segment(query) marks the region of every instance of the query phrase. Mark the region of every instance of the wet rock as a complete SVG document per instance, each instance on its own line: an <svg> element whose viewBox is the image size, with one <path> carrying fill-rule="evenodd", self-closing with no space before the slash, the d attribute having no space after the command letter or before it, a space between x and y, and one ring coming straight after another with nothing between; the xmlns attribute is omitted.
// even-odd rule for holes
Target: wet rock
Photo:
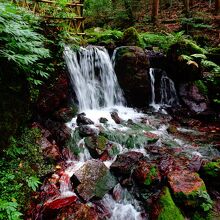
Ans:
<svg viewBox="0 0 220 220"><path fill-rule="evenodd" d="M190 171L197 172L200 170L203 160L202 159L200 156L195 156L197 155L193 156L190 160L188 167Z"/></svg>
<svg viewBox="0 0 220 220"><path fill-rule="evenodd" d="M150 67L153 68L157 68L164 69L166 66L167 62L166 57L163 53L151 50L146 50L146 53L148 57L150 63Z"/></svg>
<svg viewBox="0 0 220 220"><path fill-rule="evenodd" d="M104 123L104 124L108 122L108 119L101 117L99 120L100 123Z"/></svg>
<svg viewBox="0 0 220 220"><path fill-rule="evenodd" d="M85 163L81 168L74 173L74 177L81 183L76 187L77 192L82 199L83 197L83 200L88 201L95 197L96 198L101 198L111 189L116 185L116 181L114 177L115 176L112 176L109 170L105 165L104 163L98 160L89 160L85 162Z"/></svg>
<svg viewBox="0 0 220 220"><path fill-rule="evenodd" d="M91 136L87 137L84 139L86 146L89 150L91 154L94 157L92 158L97 158L106 150L108 141L104 136L98 135L100 136Z"/></svg>
<svg viewBox="0 0 220 220"><path fill-rule="evenodd" d="M129 152L128 152L118 155L116 160L113 163L110 168L115 174L120 176L121 175L130 175L132 170L136 164L143 156L143 154L139 152L131 151Z"/></svg>
<svg viewBox="0 0 220 220"><path fill-rule="evenodd" d="M80 203L75 203L70 206L63 208L59 213L56 219L59 220L69 219L80 220L98 220L99 218L98 214L95 209L95 208L89 205Z"/></svg>
<svg viewBox="0 0 220 220"><path fill-rule="evenodd" d="M46 115L50 114L63 105L68 102L68 89L69 81L67 75L68 74L60 74L58 78L54 83L53 85L49 87L47 86L43 87L40 94L38 99L37 106L38 110L41 114Z"/></svg>
<svg viewBox="0 0 220 220"><path fill-rule="evenodd" d="M149 100L148 99L150 91L150 83L148 77L147 70L149 67L149 62L146 54L143 49L138 47L132 46L127 46L125 47L121 47L117 52L115 60L115 69L118 80L120 85L124 92L124 94L128 104L133 106L142 107L146 106Z"/></svg>
<svg viewBox="0 0 220 220"><path fill-rule="evenodd" d="M161 177L158 169L156 165L149 161L144 160L140 160L137 164L136 167L133 172L132 175L136 182L140 185L150 186L153 185L153 186L158 185L161 181Z"/></svg>
<svg viewBox="0 0 220 220"><path fill-rule="evenodd" d="M79 127L79 132L80 136L85 137L89 136L93 136L97 135L98 131L95 129L90 127L90 126L87 125L83 125Z"/></svg>
<svg viewBox="0 0 220 220"><path fill-rule="evenodd" d="M76 121L78 126L83 125L87 125L94 124L94 122L88 118L86 116L85 118L85 113L81 113L77 115L77 117Z"/></svg>
<svg viewBox="0 0 220 220"><path fill-rule="evenodd" d="M172 198L168 187L164 187L160 194L159 199L155 202L153 204L151 215L151 219L165 220L172 219L184 220L185 219L182 214L178 207L175 204Z"/></svg>
<svg viewBox="0 0 220 220"><path fill-rule="evenodd" d="M168 132L174 134L178 132L177 127L174 125L169 125L169 127L167 129Z"/></svg>
<svg viewBox="0 0 220 220"><path fill-rule="evenodd" d="M186 206L184 207L197 208L201 208L201 207L203 203L208 205L212 202L206 190L206 187L203 181L199 176L197 173L188 171L189 170L183 170L181 171L174 171L169 173L168 176L168 182L172 191L174 196L179 204Z"/></svg>
<svg viewBox="0 0 220 220"><path fill-rule="evenodd" d="M201 113L205 112L209 110L208 108L209 104L207 98L202 95L199 91L195 84L189 83L184 84L180 85L179 92L180 97L181 99L188 108L191 111L195 113Z"/></svg>
<svg viewBox="0 0 220 220"><path fill-rule="evenodd" d="M50 119L49 119L45 121L45 126L52 134L52 136L55 140L60 146L64 146L69 139L70 139L71 135L71 129L67 127L64 123L54 121Z"/></svg>
<svg viewBox="0 0 220 220"><path fill-rule="evenodd" d="M70 108L62 108L57 111L54 113L54 117L57 121L66 123L67 122L71 120L75 115L76 114L76 110L73 110L75 109L68 107Z"/></svg>
<svg viewBox="0 0 220 220"><path fill-rule="evenodd" d="M59 160L61 158L61 154L59 148L56 143L54 139L53 141L52 133L48 130L44 128L43 127L43 126L36 122L32 123L32 128L38 128L40 130L41 134L41 136L37 139L36 143L40 145L43 152L43 155L48 158L50 158L54 160Z"/></svg>
<svg viewBox="0 0 220 220"><path fill-rule="evenodd" d="M77 199L78 198L74 195L67 197L60 197L46 201L44 204L44 207L47 209L58 209L68 206L72 203L76 201Z"/></svg>
<svg viewBox="0 0 220 220"><path fill-rule="evenodd" d="M117 112L111 112L111 116L113 120L114 120L116 124L121 124L122 123L122 119L119 117Z"/></svg>

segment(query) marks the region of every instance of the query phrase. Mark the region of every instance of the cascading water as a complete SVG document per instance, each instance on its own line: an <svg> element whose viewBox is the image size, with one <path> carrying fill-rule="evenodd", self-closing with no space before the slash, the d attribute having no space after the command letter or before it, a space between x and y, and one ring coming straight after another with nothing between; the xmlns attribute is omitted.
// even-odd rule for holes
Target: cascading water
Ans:
<svg viewBox="0 0 220 220"><path fill-rule="evenodd" d="M106 49L102 47L96 47L90 46L86 48L80 48L78 52L74 52L71 48L67 46L64 52L64 56L69 72L72 84L78 100L79 104L79 110L82 111L90 109L98 109L102 107L108 107L116 105L123 105L125 102L114 71L110 58Z"/></svg>
<svg viewBox="0 0 220 220"><path fill-rule="evenodd" d="M179 104L179 103L175 87L174 82L167 76L166 72L161 70L162 69L150 68L149 73L151 81L151 94L152 94L151 98L151 102L150 106L151 106L156 109L159 110L160 107L167 106L175 106ZM156 91L155 87L156 81L156 74L158 74L159 75L158 80L160 80L158 86L159 88L157 94ZM157 97L157 101L156 99Z"/></svg>

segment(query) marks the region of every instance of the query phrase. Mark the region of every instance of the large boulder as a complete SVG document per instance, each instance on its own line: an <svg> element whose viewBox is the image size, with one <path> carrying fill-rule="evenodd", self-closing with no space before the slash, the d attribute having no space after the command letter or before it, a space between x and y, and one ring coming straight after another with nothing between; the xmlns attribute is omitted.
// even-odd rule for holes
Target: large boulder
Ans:
<svg viewBox="0 0 220 220"><path fill-rule="evenodd" d="M207 112L209 107L209 103L207 99L199 90L195 83L184 83L186 84L181 84L179 88L179 93L180 97L183 102L188 108L191 111L195 113L202 113Z"/></svg>
<svg viewBox="0 0 220 220"><path fill-rule="evenodd" d="M203 181L199 176L197 173L186 170L181 170L183 171L174 171L169 173L168 176L168 182L175 198L178 203L186 208L197 209L205 211L209 211L212 207L212 202L206 190L206 187Z"/></svg>
<svg viewBox="0 0 220 220"><path fill-rule="evenodd" d="M116 185L116 181L114 177L110 172L108 168L106 167L104 163L98 160L89 160L85 162L85 163L80 169L75 172L73 178L72 176L72 181L75 182L79 182L79 184L76 189L78 194L83 200L88 201L92 199L93 198L101 198L111 189Z"/></svg>
<svg viewBox="0 0 220 220"><path fill-rule="evenodd" d="M149 61L145 52L142 48L134 46L126 46L118 49L115 59L115 69L118 79L120 85L124 92L125 97L128 103L128 105L140 107L146 106L148 102L150 90L150 84L148 76Z"/></svg>
<svg viewBox="0 0 220 220"><path fill-rule="evenodd" d="M131 151L129 152L128 152L118 155L116 160L115 160L111 166L111 170L117 175L127 175L129 176L137 163L143 156L143 154L139 152Z"/></svg>

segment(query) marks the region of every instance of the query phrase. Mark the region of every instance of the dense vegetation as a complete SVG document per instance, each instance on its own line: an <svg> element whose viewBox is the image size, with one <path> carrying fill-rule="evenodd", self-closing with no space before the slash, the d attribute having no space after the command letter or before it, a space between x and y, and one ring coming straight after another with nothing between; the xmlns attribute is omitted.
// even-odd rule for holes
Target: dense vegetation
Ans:
<svg viewBox="0 0 220 220"><path fill-rule="evenodd" d="M30 126L39 93L42 88L42 84L47 83L51 75L58 79L57 67L63 69L61 50L65 42L72 42L76 48L81 45L93 44L106 46L111 49L123 45L131 45L148 48L168 54L173 45L179 45L178 59L182 62L199 66L204 75L195 83L205 96L209 96L211 104L214 108L219 109L220 103L220 66L219 59L220 55L219 40L216 36L216 31L219 27L213 16L219 13L219 5L212 3L209 10L201 12L193 5L189 7L180 1L168 1L164 0L160 2L160 9L155 7L155 1L149 1L121 0L117 1L109 0L85 0L86 32L85 38L78 36L72 35L68 25L64 22L55 24L53 27L28 10L8 2L0 1L0 86L1 110L0 129L1 135L0 181L0 219L16 220L21 218L29 201L31 192L35 191L43 178L52 168L52 162L45 159L43 155L42 150L37 142L41 137L41 132L37 129ZM63 13L67 0L59 0L56 15L62 17L72 15L70 11ZM210 1L202 1L202 5L208 5ZM47 7L48 12L55 10L51 7ZM170 14L165 18L168 20L163 20L165 14Z"/></svg>

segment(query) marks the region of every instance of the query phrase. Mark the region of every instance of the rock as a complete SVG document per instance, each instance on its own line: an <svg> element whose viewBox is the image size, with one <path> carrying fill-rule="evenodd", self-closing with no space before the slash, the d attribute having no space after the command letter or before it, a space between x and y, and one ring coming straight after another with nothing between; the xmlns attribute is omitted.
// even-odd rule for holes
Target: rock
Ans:
<svg viewBox="0 0 220 220"><path fill-rule="evenodd" d="M68 206L72 203L76 201L77 199L78 198L74 195L67 197L60 197L46 201L44 204L44 207L47 209L58 209Z"/></svg>
<svg viewBox="0 0 220 220"><path fill-rule="evenodd" d="M83 197L83 200L88 201L95 197L96 198L101 198L111 189L116 185L116 181L114 177L115 176L112 176L109 170L105 165L104 163L98 160L89 160L85 162L85 163L81 168L74 173L74 177L81 183L76 187L77 192L82 199Z"/></svg>
<svg viewBox="0 0 220 220"><path fill-rule="evenodd" d="M91 136L87 137L84 139L86 146L89 150L91 154L91 155L93 158L97 158L106 150L108 141L104 136L98 135L100 136Z"/></svg>
<svg viewBox="0 0 220 220"><path fill-rule="evenodd" d="M37 106L39 112L43 115L48 115L52 113L57 109L67 103L68 99L68 91L69 81L67 75L68 74L60 74L58 78L54 83L52 86L48 87L48 85L42 88L41 92L38 99Z"/></svg>
<svg viewBox="0 0 220 220"><path fill-rule="evenodd" d="M122 119L119 117L117 112L111 112L111 116L113 120L114 120L116 124L121 124L122 123Z"/></svg>
<svg viewBox="0 0 220 220"><path fill-rule="evenodd" d="M136 167L133 172L132 175L136 182L140 185L150 186L153 185L153 186L158 185L161 181L161 177L157 167L158 166L148 161L144 160L141 160L137 163Z"/></svg>
<svg viewBox="0 0 220 220"><path fill-rule="evenodd" d="M80 136L85 137L89 136L93 136L97 135L98 131L94 129L87 125L83 125L79 127L79 132Z"/></svg>
<svg viewBox="0 0 220 220"><path fill-rule="evenodd" d="M163 69L166 67L167 62L166 57L163 53L151 50L147 50L145 51L148 57L150 63L150 67L152 68L156 68Z"/></svg>
<svg viewBox="0 0 220 220"><path fill-rule="evenodd" d="M54 113L54 117L57 121L66 123L67 122L71 120L76 114L76 112L77 110L73 108L69 108L71 107L67 108L62 108L57 111Z"/></svg>
<svg viewBox="0 0 220 220"><path fill-rule="evenodd" d="M56 220L72 219L77 220L98 220L100 219L97 212L96 212L95 208L89 205L80 203L75 203L70 206L63 208L60 212L56 218Z"/></svg>
<svg viewBox="0 0 220 220"><path fill-rule="evenodd" d="M128 46L141 46L141 44L139 36L137 30L133 27L129 27L131 28L126 29L123 34L121 41L121 45Z"/></svg>
<svg viewBox="0 0 220 220"><path fill-rule="evenodd" d="M172 198L168 187L164 187L160 194L159 199L155 202L153 204L151 215L151 219L166 220L170 219L183 220L185 219L182 214L178 207L175 204Z"/></svg>
<svg viewBox="0 0 220 220"><path fill-rule="evenodd" d="M87 125L94 124L94 122L88 118L86 116L85 118L85 113L81 113L77 115L77 117L76 121L78 126L83 125Z"/></svg>
<svg viewBox="0 0 220 220"><path fill-rule="evenodd" d="M202 95L199 91L195 84L189 83L184 84L180 85L179 92L179 93L181 99L188 108L191 111L195 113L201 113L207 111L208 111L209 102L208 102L207 98Z"/></svg>
<svg viewBox="0 0 220 220"><path fill-rule="evenodd" d="M149 101L150 85L149 78L147 72L148 67L149 69L149 62L146 54L143 49L138 47L132 46L125 46L127 47L122 47L118 49L115 59L115 69L118 80L120 85L124 92L125 97L127 101L128 105L139 107L145 107Z"/></svg>
<svg viewBox="0 0 220 220"><path fill-rule="evenodd" d="M108 122L108 119L101 117L99 120L100 123L104 123L104 124Z"/></svg>
<svg viewBox="0 0 220 220"><path fill-rule="evenodd" d="M50 119L47 119L45 123L45 127L51 132L52 136L55 140L60 146L64 146L68 140L69 140L71 136L71 132L72 132L70 128L68 127L63 123L54 121Z"/></svg>
<svg viewBox="0 0 220 220"><path fill-rule="evenodd" d="M208 205L212 202L206 190L206 187L203 181L199 176L197 173L188 171L189 170L183 170L181 171L174 171L169 173L168 176L168 182L172 191L172 192L178 203L185 206L185 207L196 208L200 208L206 204Z"/></svg>
<svg viewBox="0 0 220 220"><path fill-rule="evenodd" d="M120 176L121 175L130 175L132 170L136 164L143 156L143 154L139 152L131 151L129 152L128 152L118 155L116 160L113 163L110 168L115 174Z"/></svg>
<svg viewBox="0 0 220 220"><path fill-rule="evenodd" d="M167 53L167 60L169 65L167 65L168 69L168 72L170 76L174 81L179 83L188 82L194 81L202 78L202 76L201 69L197 67L199 66L198 65L194 65L189 63L187 64L188 61L183 59L182 55L200 54L204 53L204 49L200 48L195 44L191 41L187 40L183 40L175 44L170 47Z"/></svg>

